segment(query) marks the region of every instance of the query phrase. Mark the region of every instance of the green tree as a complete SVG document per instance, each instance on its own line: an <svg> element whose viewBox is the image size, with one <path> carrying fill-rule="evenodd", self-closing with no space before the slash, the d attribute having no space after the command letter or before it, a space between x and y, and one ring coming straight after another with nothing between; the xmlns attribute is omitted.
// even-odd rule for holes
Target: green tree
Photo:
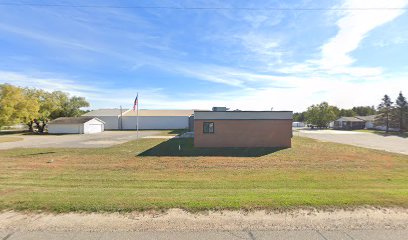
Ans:
<svg viewBox="0 0 408 240"><path fill-rule="evenodd" d="M50 113L49 118L51 119L55 119L61 117L68 117L68 114L66 114L65 110L68 105L69 100L69 96L67 93L60 91L56 91L49 93L49 101L53 102L54 106L54 107Z"/></svg>
<svg viewBox="0 0 408 240"><path fill-rule="evenodd" d="M395 108L396 114L395 113L396 120L398 123L399 128L401 133L405 131L403 130L406 130L405 122L407 121L408 115L408 104L407 99L403 96L402 92L400 92L398 97L396 100Z"/></svg>
<svg viewBox="0 0 408 240"><path fill-rule="evenodd" d="M76 117L82 115L84 111L79 108L85 107L89 107L89 103L87 102L85 98L81 97L74 96L70 98L68 93L63 92L59 91L49 92L34 89L32 91L40 103L39 117L33 121L36 125L39 132L43 132L45 127L49 120L55 119L61 117Z"/></svg>
<svg viewBox="0 0 408 240"><path fill-rule="evenodd" d="M314 125L320 128L324 127L328 127L328 126L330 122L335 120L337 116L336 113L336 109L334 106L330 106L327 102L322 102L322 103L315 105L310 106L307 110L306 113L306 119L307 123Z"/></svg>
<svg viewBox="0 0 408 240"><path fill-rule="evenodd" d="M69 117L75 117L80 116L85 113L84 112L81 108L90 106L89 102L87 102L85 98L81 97L74 96L70 98L67 105L65 105L65 109L64 110L65 114Z"/></svg>
<svg viewBox="0 0 408 240"><path fill-rule="evenodd" d="M89 104L85 98L76 96L70 97L68 93L59 91L49 92L42 90L31 88L22 88L6 84L0 85L0 126L21 123L26 123L31 131L33 130L33 126L35 125L39 132L43 132L48 121L60 117L74 117L82 115L84 111L80 109L83 107L89 107Z"/></svg>
<svg viewBox="0 0 408 240"><path fill-rule="evenodd" d="M338 113L337 117L352 117L358 115L351 109L340 109L340 111Z"/></svg>
<svg viewBox="0 0 408 240"><path fill-rule="evenodd" d="M47 119L51 110L51 109L55 107L55 105L48 97L49 93L43 90L33 89L27 89L26 94L31 98L32 98L36 99L39 105L38 113L36 118L32 119L30 119L27 123L28 126L30 131L33 131L33 125L35 124L39 132L43 132L45 126L42 124L44 119Z"/></svg>
<svg viewBox="0 0 408 240"><path fill-rule="evenodd" d="M388 133L392 120L393 103L388 95L384 95L381 102L378 107L378 114L375 119L375 124L378 125L385 125L386 129L386 133Z"/></svg>
<svg viewBox="0 0 408 240"><path fill-rule="evenodd" d="M38 117L39 104L37 99L27 94L29 90L7 84L2 84L0 87L0 126L16 124L31 121L37 117Z"/></svg>
<svg viewBox="0 0 408 240"><path fill-rule="evenodd" d="M375 115L376 113L375 107L373 106L357 106L352 108L353 112L354 112L359 116L364 116Z"/></svg>
<svg viewBox="0 0 408 240"><path fill-rule="evenodd" d="M304 122L306 121L305 116L305 112L301 112L299 113L294 113L293 116L293 121L296 122Z"/></svg>

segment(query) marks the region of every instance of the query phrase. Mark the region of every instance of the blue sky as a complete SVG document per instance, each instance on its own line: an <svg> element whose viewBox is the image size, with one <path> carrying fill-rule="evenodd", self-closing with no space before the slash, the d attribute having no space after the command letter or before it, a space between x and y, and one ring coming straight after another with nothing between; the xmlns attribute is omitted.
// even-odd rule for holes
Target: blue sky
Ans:
<svg viewBox="0 0 408 240"><path fill-rule="evenodd" d="M66 91L73 95L85 96L91 103L91 108L131 107L135 95L139 91L141 108L162 109L209 109L213 106L224 106L246 110L305 110L309 105L323 101L346 108L358 105L377 105L384 94L389 94L394 99L400 90L408 96L408 15L404 9L408 7L408 0L380 0L226 1L124 1L12 1L0 0L0 82L45 89ZM125 8L134 6L204 7L209 9ZM35 4L50 4L67 5L72 7L40 6ZM392 10L361 10L361 8L396 8ZM2 3L34 3L30 5L16 6ZM305 8L320 8L313 11L299 10ZM271 10L271 8L283 8L287 10Z"/></svg>

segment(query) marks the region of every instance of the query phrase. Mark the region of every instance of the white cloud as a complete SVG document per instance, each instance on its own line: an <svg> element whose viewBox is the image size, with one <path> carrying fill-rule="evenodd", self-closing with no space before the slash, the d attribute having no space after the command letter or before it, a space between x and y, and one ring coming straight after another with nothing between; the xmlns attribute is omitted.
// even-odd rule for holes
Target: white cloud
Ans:
<svg viewBox="0 0 408 240"><path fill-rule="evenodd" d="M41 89L48 91L61 91L69 93L72 96L80 96L84 97L91 102L91 109L100 108L116 108L122 105L126 108L131 106L138 91L143 94L145 99L144 102L148 103L147 107L152 106L159 106L159 104L164 102L167 98L162 92L163 89L157 88L139 88L137 89L121 88L113 90L100 82L92 84L90 83L84 83L79 79L70 79L52 76L54 74L22 73L7 71L0 71L0 83L6 83L22 87L27 87Z"/></svg>
<svg viewBox="0 0 408 240"><path fill-rule="evenodd" d="M60 46L64 46L66 47L79 49L93 51L97 51L99 50L93 47L94 46L87 45L73 39L64 39L52 36L47 34L43 32L38 32L31 30L27 29L0 23L0 30L6 31L11 33L20 35L29 38L37 40L47 44L51 44Z"/></svg>
<svg viewBox="0 0 408 240"><path fill-rule="evenodd" d="M91 102L91 108L116 108L121 105L125 108L130 108L137 92L139 92L141 108L160 109L209 109L213 106L226 106L233 109L250 110L288 110L301 111L313 104L323 101L327 101L340 107L350 107L358 105L376 105L385 93L395 98L399 92L408 93L406 82L408 78L408 72L374 77L358 84L354 83L355 77L343 76L328 82L325 76L310 76L309 78L292 76L279 76L252 74L245 72L236 73L241 79L246 77L255 81L262 81L271 82L262 87L252 88L241 88L229 89L220 93L203 92L199 93L184 93L182 98L176 94L160 88L141 88L137 89L121 88L112 90L108 87L103 87L100 82L97 87L90 83L86 84L75 78L75 80L50 76L42 77L37 74L25 74L7 71L0 71L0 81L20 86L36 87L50 91L58 90L68 92L73 95L84 96ZM270 86L274 84L285 84L291 88Z"/></svg>
<svg viewBox="0 0 408 240"><path fill-rule="evenodd" d="M364 38L366 38L369 32L393 20L404 13L404 10L393 10L348 10L343 12L342 15L336 24L339 29L335 37L331 38L326 44L322 46L321 58L318 62L320 66L326 69L348 66L356 61L349 55L358 48ZM408 1L404 0L395 0L391 1L385 0L346 0L341 6L341 8L391 8L402 8L408 5Z"/></svg>
<svg viewBox="0 0 408 240"><path fill-rule="evenodd" d="M383 39L373 43L373 46L378 47L385 48L383 47L388 47L394 45L407 44L408 42L408 31L407 31L403 33L405 35L403 36L397 36L393 38L389 39ZM402 35L401 32L400 34Z"/></svg>
<svg viewBox="0 0 408 240"><path fill-rule="evenodd" d="M253 53L260 55L274 55L276 54L275 49L279 46L279 42L271 36L266 35L253 32L252 32L241 35L238 35L234 37L238 39L239 39L244 47Z"/></svg>
<svg viewBox="0 0 408 240"><path fill-rule="evenodd" d="M256 86L280 88L289 88L294 87L286 79L282 79L281 77L265 73L264 74L239 68L218 66L218 65L207 64L187 62L179 62L175 61L169 62L164 62L159 59L152 59L148 64L166 71L194 78L200 81L207 81L226 85L242 89L250 89ZM135 65L136 69L140 65Z"/></svg>
<svg viewBox="0 0 408 240"><path fill-rule="evenodd" d="M278 72L300 76L307 78L311 76L318 77L326 79L326 86L332 86L338 81L345 80L344 84L351 81L363 78L370 81L375 78L384 79L384 75L388 71L380 66L366 66L368 67L355 66L358 60L352 57L352 53L360 47L364 39L369 36L370 32L394 20L406 11L402 9L408 5L408 0L397 0L393 1L379 0L344 0L342 4L333 8L344 8L350 10L340 11L329 11L331 20L337 17L335 24L338 28L337 32L334 36L321 46L318 58L314 58L298 63L289 63L277 70ZM360 83L354 83L353 89L364 89L366 93L369 86L363 88L359 87L364 85ZM333 94L338 93L339 89L342 85L338 83L338 90L333 89ZM377 8L394 8L391 10L374 10ZM357 9L365 9L367 8L373 8L369 10L354 10ZM348 90L351 86L347 85ZM387 81L394 81L390 79Z"/></svg>
<svg viewBox="0 0 408 240"><path fill-rule="evenodd" d="M213 59L207 59L207 62L215 60L213 64L204 63L203 56L187 59L173 53L180 49L171 48L173 39L164 40L166 33L157 35L156 28L153 35L144 29L140 32L133 32L123 29L108 31L104 23L110 26L117 24L113 20L122 16L122 11L116 10L105 18L98 19L80 18L82 26L76 35L65 38L63 33L56 35L34 28L24 28L18 25L0 23L0 30L27 38L42 42L48 46L57 46L95 52L99 54L103 54L135 66L135 71L147 65L181 76L186 76L193 81L206 81L224 85L218 89L223 89L223 93L197 91L200 85L193 82L184 94L189 97L175 97L173 90L158 88L148 88L135 90L122 88L111 88L97 81L93 84L83 82L78 78L72 79L53 74L0 71L0 82L8 82L15 85L35 87L51 91L56 90L66 91L74 95L86 96L92 103L92 108L113 107L130 107L137 90L140 94L140 103L142 108L191 108L208 109L216 105L224 105L232 108L262 110L268 110L272 107L276 110L304 110L307 106L322 101L328 101L341 107L351 107L355 105L374 105L385 93L395 96L401 91L408 93L406 81L408 73L398 73L390 74L380 66L357 67L352 53L359 48L371 31L392 21L402 14L404 10L375 11L345 11L335 17L336 34L319 48L318 57L300 62L279 61L280 69L270 67L271 71L259 71L284 56L282 50L291 34L283 32L281 40L277 34L266 27L281 23L282 16L273 18L266 15L248 15L241 19L247 27L237 26L229 29L227 24L216 24L219 35L204 36L200 40L208 38L225 54L216 54ZM391 1L365 0L351 1L347 0L340 6L346 8L373 7L405 7L408 1L398 0ZM231 56L236 56L240 59L233 59L231 64L219 65L215 64ZM149 52L139 53L139 48L160 50L160 57ZM82 38L83 29L92 30L89 38ZM137 16L133 21L135 26L143 26ZM126 22L127 18L133 19L133 14L127 14L121 21ZM236 15L232 14L231 20L236 21ZM96 25L104 25L99 30ZM116 41L115 36L119 36L120 41ZM157 27L150 23L149 28ZM241 67L236 67L239 60ZM207 50L204 44L203 51ZM356 82L362 79L366 81Z"/></svg>
<svg viewBox="0 0 408 240"><path fill-rule="evenodd" d="M44 76L42 77L15 72L7 71L0 71L0 82L4 83L8 83L14 85L24 87L30 87L42 89L48 91L63 91L68 92L73 95L82 95L85 93L91 93L95 91L95 89L87 85L82 85L77 81L55 77Z"/></svg>

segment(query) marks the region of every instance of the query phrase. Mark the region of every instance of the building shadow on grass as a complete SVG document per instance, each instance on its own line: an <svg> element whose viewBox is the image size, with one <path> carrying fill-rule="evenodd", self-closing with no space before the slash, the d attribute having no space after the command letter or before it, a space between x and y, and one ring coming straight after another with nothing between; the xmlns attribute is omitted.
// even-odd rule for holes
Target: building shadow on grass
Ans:
<svg viewBox="0 0 408 240"><path fill-rule="evenodd" d="M169 134L181 135L189 131L187 130L189 129L172 129L174 130L170 130Z"/></svg>
<svg viewBox="0 0 408 240"><path fill-rule="evenodd" d="M14 130L16 131L8 130L1 130L0 132L0 136L2 135L6 135L19 134L23 134L27 132L28 131L22 130Z"/></svg>
<svg viewBox="0 0 408 240"><path fill-rule="evenodd" d="M22 154L18 156L31 156L44 155L56 153L55 151L49 151L45 152L40 152L34 153Z"/></svg>
<svg viewBox="0 0 408 240"><path fill-rule="evenodd" d="M193 138L174 138L163 142L137 155L138 156L213 156L236 157L259 157L273 153L285 149L285 148L194 148Z"/></svg>

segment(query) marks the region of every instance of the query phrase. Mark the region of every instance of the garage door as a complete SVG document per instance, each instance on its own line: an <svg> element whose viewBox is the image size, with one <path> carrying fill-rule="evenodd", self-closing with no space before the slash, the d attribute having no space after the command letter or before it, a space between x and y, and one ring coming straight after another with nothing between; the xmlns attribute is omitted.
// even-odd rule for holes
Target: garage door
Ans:
<svg viewBox="0 0 408 240"><path fill-rule="evenodd" d="M98 133L102 132L102 126L104 125L100 124L91 124L87 125L85 133Z"/></svg>

